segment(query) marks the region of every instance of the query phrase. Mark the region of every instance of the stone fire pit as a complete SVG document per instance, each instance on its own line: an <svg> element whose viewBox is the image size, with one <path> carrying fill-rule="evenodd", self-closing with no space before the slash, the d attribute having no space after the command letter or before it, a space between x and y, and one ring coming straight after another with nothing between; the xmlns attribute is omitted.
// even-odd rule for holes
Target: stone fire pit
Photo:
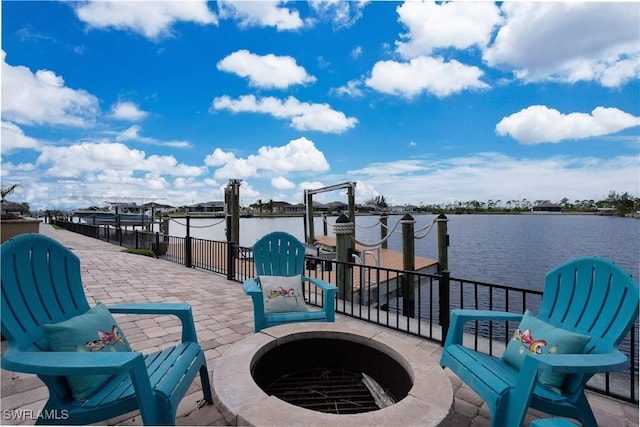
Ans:
<svg viewBox="0 0 640 427"><path fill-rule="evenodd" d="M214 402L229 425L252 425L359 426L368 425L385 426L432 426L447 425L453 402L453 391L447 376L428 353L388 332L365 325L356 327L333 323L299 323L265 329L240 341L225 351L214 367L213 378ZM367 389L380 392L367 393Z"/></svg>

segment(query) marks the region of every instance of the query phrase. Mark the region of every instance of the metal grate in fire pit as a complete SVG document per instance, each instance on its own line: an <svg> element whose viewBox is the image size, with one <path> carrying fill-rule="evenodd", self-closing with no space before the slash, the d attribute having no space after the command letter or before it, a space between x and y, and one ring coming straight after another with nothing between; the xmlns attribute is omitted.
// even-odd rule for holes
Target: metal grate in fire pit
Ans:
<svg viewBox="0 0 640 427"><path fill-rule="evenodd" d="M312 368L286 374L277 379L265 388L266 392L294 405L316 411L337 414L349 414L373 411L379 409L372 394L364 383L362 374L351 372L347 370L339 370L324 368Z"/></svg>

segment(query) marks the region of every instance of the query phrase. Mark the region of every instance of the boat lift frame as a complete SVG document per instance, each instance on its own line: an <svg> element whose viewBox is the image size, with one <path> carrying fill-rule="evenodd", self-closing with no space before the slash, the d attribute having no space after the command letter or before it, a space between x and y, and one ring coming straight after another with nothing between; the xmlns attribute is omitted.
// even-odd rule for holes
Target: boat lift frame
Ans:
<svg viewBox="0 0 640 427"><path fill-rule="evenodd" d="M313 245L315 242L313 214L313 195L316 194L347 188L348 204L348 215L351 221L355 224L355 190L356 182L346 182L343 183L311 190L304 190L305 210L304 224L305 230L305 240L308 245Z"/></svg>

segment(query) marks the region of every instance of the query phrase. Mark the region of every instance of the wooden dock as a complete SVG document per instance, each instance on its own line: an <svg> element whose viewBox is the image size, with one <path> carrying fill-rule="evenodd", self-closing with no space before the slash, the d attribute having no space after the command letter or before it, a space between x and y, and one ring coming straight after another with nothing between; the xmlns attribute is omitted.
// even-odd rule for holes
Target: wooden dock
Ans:
<svg viewBox="0 0 640 427"><path fill-rule="evenodd" d="M380 264L377 263L376 258L378 251L377 249L368 249L356 243L356 249L364 264L372 266L379 266L382 268L403 270L403 257L401 252L387 249L380 249ZM429 270L429 273L434 268L433 272L437 272L437 267L438 261L432 259L416 256L415 259L415 270L420 271ZM329 236L322 235L314 237L316 244L323 249L334 253L336 249L336 239Z"/></svg>
<svg viewBox="0 0 640 427"><path fill-rule="evenodd" d="M403 256L401 252L387 249L370 249L357 244L355 250L362 261L362 268L355 268L351 278L352 282L353 301L357 301L363 305L386 305L392 297L396 295L402 285L402 273L395 270L403 270ZM438 261L423 257L415 257L415 271L422 273L435 274L438 270ZM322 235L315 238L317 246L328 251L335 252L336 240L332 237ZM321 278L333 284L337 284L336 271L322 271ZM374 268L379 266L381 270Z"/></svg>

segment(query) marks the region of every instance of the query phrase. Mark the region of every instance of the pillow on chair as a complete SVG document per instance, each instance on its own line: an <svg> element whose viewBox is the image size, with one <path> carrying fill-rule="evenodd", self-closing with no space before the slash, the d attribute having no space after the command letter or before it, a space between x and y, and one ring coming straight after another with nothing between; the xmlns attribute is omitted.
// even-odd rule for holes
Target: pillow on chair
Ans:
<svg viewBox="0 0 640 427"><path fill-rule="evenodd" d="M98 303L85 313L59 323L44 325L44 334L52 351L60 352L87 352L132 351L128 343L118 325L106 306L102 303ZM110 375L89 375L85 376L68 376L67 379L74 398L79 401L85 399L109 379Z"/></svg>
<svg viewBox="0 0 640 427"><path fill-rule="evenodd" d="M507 363L517 369L521 368L526 352L533 355L540 354L577 354L581 353L591 337L559 328L538 319L527 310L508 345L502 358ZM543 371L538 380L542 384L554 391L559 392L566 375L561 373Z"/></svg>
<svg viewBox="0 0 640 427"><path fill-rule="evenodd" d="M290 276L259 276L260 285L262 289L265 311L267 313L294 312L307 311L307 309L302 288L302 275Z"/></svg>

